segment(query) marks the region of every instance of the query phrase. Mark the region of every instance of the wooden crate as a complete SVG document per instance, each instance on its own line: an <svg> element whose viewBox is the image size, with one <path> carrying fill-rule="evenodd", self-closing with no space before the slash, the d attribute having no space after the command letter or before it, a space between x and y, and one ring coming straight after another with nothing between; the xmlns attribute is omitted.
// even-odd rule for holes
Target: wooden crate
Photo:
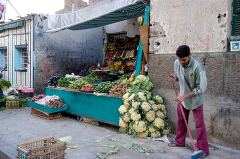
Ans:
<svg viewBox="0 0 240 159"><path fill-rule="evenodd" d="M18 145L17 148L17 159L64 159L64 152L66 148L65 143L53 137L47 137L49 138L45 138L33 141L26 142Z"/></svg>
<svg viewBox="0 0 240 159"><path fill-rule="evenodd" d="M81 121L85 123L91 124L97 126L99 126L99 122L96 120L90 118L84 117L83 116Z"/></svg>
<svg viewBox="0 0 240 159"><path fill-rule="evenodd" d="M62 116L61 112L48 114L48 113L42 111L34 108L31 108L31 114L42 118L44 119L51 120L61 118Z"/></svg>

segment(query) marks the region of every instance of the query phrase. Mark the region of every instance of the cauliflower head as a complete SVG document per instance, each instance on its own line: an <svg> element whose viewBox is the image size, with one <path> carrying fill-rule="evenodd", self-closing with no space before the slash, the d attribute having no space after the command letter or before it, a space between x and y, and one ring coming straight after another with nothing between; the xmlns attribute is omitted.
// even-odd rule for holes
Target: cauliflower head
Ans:
<svg viewBox="0 0 240 159"><path fill-rule="evenodd" d="M138 102L133 100L131 105L132 105L133 108L138 108L139 105L140 107L141 102Z"/></svg>
<svg viewBox="0 0 240 159"><path fill-rule="evenodd" d="M156 120L153 121L153 123L155 127L160 129L163 128L164 128L164 120L158 117L154 119Z"/></svg>
<svg viewBox="0 0 240 159"><path fill-rule="evenodd" d="M155 104L152 104L149 102L151 104L152 108L154 111L158 111L159 110L158 106L154 103Z"/></svg>
<svg viewBox="0 0 240 159"><path fill-rule="evenodd" d="M133 129L136 131L134 132L140 133L146 131L146 123L143 121L138 121L133 124Z"/></svg>
<svg viewBox="0 0 240 159"><path fill-rule="evenodd" d="M157 138L161 137L161 135L160 131L154 131L156 132L151 132L151 137L153 138Z"/></svg>
<svg viewBox="0 0 240 159"><path fill-rule="evenodd" d="M128 123L129 121L130 123L131 118L129 113L124 113L122 117L123 120Z"/></svg>
<svg viewBox="0 0 240 159"><path fill-rule="evenodd" d="M126 109L125 105L121 105L119 108L119 113L122 114L126 113L127 111L127 107Z"/></svg>
<svg viewBox="0 0 240 159"><path fill-rule="evenodd" d="M165 116L164 113L160 112L162 111L157 111L156 114L156 116L162 119L164 119Z"/></svg>
<svg viewBox="0 0 240 159"><path fill-rule="evenodd" d="M152 93L148 91L146 92L145 93L147 100L150 100L152 96Z"/></svg>
<svg viewBox="0 0 240 159"><path fill-rule="evenodd" d="M154 96L154 101L158 104L162 104L163 102L162 96L161 98L159 95L155 95L157 96Z"/></svg>
<svg viewBox="0 0 240 159"><path fill-rule="evenodd" d="M147 99L144 93L142 92L138 92L137 94L138 98L142 101L146 101Z"/></svg>
<svg viewBox="0 0 240 159"><path fill-rule="evenodd" d="M138 135L136 135L140 138L144 138L148 137L149 132L147 131L143 131L145 132L138 133Z"/></svg>
<svg viewBox="0 0 240 159"><path fill-rule="evenodd" d="M130 95L130 93L125 93L123 96L123 100L126 100Z"/></svg>
<svg viewBox="0 0 240 159"><path fill-rule="evenodd" d="M147 121L151 122L154 121L155 117L155 112L152 110L151 110L147 112L146 117Z"/></svg>
<svg viewBox="0 0 240 159"><path fill-rule="evenodd" d="M141 115L136 112L134 112L131 114L131 118L133 121L137 121L141 119Z"/></svg>
<svg viewBox="0 0 240 159"><path fill-rule="evenodd" d="M143 102L141 105L142 110L145 112L147 112L151 109L151 105L147 102Z"/></svg>
<svg viewBox="0 0 240 159"><path fill-rule="evenodd" d="M151 133L156 131L157 130L154 126L150 125L148 128L149 132L151 132Z"/></svg>
<svg viewBox="0 0 240 159"><path fill-rule="evenodd" d="M136 111L136 108L133 107L129 109L129 113L131 114Z"/></svg>
<svg viewBox="0 0 240 159"><path fill-rule="evenodd" d="M136 94L134 93L133 93L129 96L128 100L131 101L135 98Z"/></svg>
<svg viewBox="0 0 240 159"><path fill-rule="evenodd" d="M127 99L123 101L123 105L128 106L130 106L129 100Z"/></svg>
<svg viewBox="0 0 240 159"><path fill-rule="evenodd" d="M119 125L121 128L125 128L128 127L128 123L126 122L121 118L119 120Z"/></svg>
<svg viewBox="0 0 240 159"><path fill-rule="evenodd" d="M156 103L152 100L147 101L152 105Z"/></svg>

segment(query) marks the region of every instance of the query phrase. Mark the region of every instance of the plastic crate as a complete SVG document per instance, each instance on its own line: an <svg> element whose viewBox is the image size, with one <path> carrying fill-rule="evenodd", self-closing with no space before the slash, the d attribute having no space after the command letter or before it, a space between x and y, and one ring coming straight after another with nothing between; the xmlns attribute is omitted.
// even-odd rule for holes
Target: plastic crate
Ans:
<svg viewBox="0 0 240 159"><path fill-rule="evenodd" d="M47 137L49 138L45 138L33 141L23 143L18 145L17 150L17 159L64 159L65 143L53 137Z"/></svg>

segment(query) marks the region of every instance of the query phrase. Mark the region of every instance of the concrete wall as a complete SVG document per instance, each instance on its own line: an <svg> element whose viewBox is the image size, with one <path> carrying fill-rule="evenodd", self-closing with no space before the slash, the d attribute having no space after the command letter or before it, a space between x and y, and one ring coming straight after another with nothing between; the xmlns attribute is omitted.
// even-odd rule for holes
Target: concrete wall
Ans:
<svg viewBox="0 0 240 159"><path fill-rule="evenodd" d="M119 22L104 26L104 29L106 33L114 33L123 32L127 32L127 36L130 37L136 37L134 36L139 35L139 26L137 20L137 18L133 18L131 19Z"/></svg>
<svg viewBox="0 0 240 159"><path fill-rule="evenodd" d="M160 94L166 98L166 103L168 110L169 120L174 131L175 131L176 115L176 111L175 94L171 84L167 79L168 74L173 71L173 65L175 58L175 52L178 46L184 44L189 45L194 56L203 62L206 68L208 80L208 88L206 94L206 100L204 108L205 118L205 122L210 142L221 144L235 148L240 149L239 133L240 111L240 85L239 81L240 77L240 52L227 52L228 48L228 39L230 31L231 9L231 0L197 0L193 2L189 0L181 0L177 1L169 0L151 0L151 13L150 44L149 75L155 86L155 92ZM190 121L191 130L195 131L193 120Z"/></svg>
<svg viewBox="0 0 240 159"><path fill-rule="evenodd" d="M102 1L104 0L89 0L89 5L91 5Z"/></svg>
<svg viewBox="0 0 240 159"><path fill-rule="evenodd" d="M227 38L230 32L231 8L231 0L194 0L196 1L188 0L151 0L151 25L150 52L160 54L167 53L171 53L175 52L177 46L183 44L187 44L191 46L193 52L223 52L227 51Z"/></svg>
<svg viewBox="0 0 240 159"><path fill-rule="evenodd" d="M57 73L58 74L63 75L67 73L79 73L81 69L85 68L92 65L96 65L98 61L102 61L103 55L103 32L102 28L97 28L95 29L84 30L76 31L66 30L55 33L44 33L43 36L38 36L35 33L34 40L35 38L34 44L35 44L34 48L35 56L35 88L38 92L42 92L44 87L47 83L50 76ZM37 23L37 15L35 18L35 23Z"/></svg>

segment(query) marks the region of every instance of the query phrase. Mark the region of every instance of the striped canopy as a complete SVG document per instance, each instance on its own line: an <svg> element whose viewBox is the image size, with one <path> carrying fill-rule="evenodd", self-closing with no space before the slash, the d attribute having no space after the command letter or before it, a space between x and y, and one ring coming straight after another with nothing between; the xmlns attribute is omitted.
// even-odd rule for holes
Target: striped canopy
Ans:
<svg viewBox="0 0 240 159"><path fill-rule="evenodd" d="M134 18L140 16L144 14L145 6L146 5L143 0L106 0L96 4L79 10L74 12L64 14L54 15L48 16L48 28L47 32L54 32L66 29L75 30L89 29L92 28L99 27L114 23L128 19Z"/></svg>

